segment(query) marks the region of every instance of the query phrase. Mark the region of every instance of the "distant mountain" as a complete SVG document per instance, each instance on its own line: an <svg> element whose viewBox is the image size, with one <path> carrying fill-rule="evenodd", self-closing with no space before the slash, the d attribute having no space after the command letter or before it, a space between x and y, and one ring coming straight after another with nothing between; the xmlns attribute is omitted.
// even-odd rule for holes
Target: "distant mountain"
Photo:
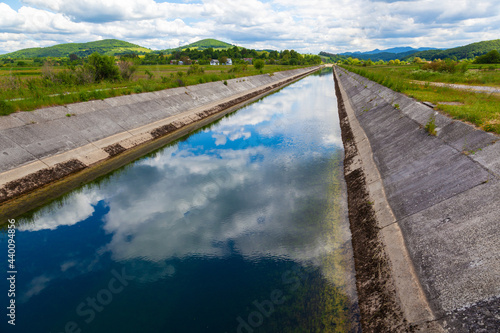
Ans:
<svg viewBox="0 0 500 333"><path fill-rule="evenodd" d="M405 57L404 60L413 57L419 57L423 59L430 60L452 58L456 58L457 60L466 59L472 59L477 56L483 55L490 51L495 50L500 50L500 39L478 42L459 47L449 49L445 50L432 50L420 52L415 53L410 56Z"/></svg>
<svg viewBox="0 0 500 333"><path fill-rule="evenodd" d="M396 47L383 50L376 49L371 51L363 52L358 51L354 52L348 52L340 53L339 56L348 57L352 57L364 60L369 60L376 61L381 60L386 61L398 59L401 59L410 55L417 52L427 50L438 50L438 49L426 47L414 48L407 46L405 47Z"/></svg>
<svg viewBox="0 0 500 333"><path fill-rule="evenodd" d="M236 46L225 42L214 39L204 39L184 46L182 46L175 48L163 50L162 52L166 52L168 53L176 51L181 51L187 49L187 48L192 49L194 48L200 50L211 48L219 50L224 49L228 49L233 47Z"/></svg>
<svg viewBox="0 0 500 333"><path fill-rule="evenodd" d="M437 50L439 49L427 47L415 48L414 48L407 46L405 47L396 47L382 50L376 49L371 51L363 52L358 51L354 52L350 52L340 53L340 55L345 55L349 56L356 55L356 56L361 55L368 55L384 53L390 53L395 54L412 52L413 53L421 51L430 50Z"/></svg>
<svg viewBox="0 0 500 333"><path fill-rule="evenodd" d="M71 54L75 54L80 57L84 57L96 52L107 55L116 55L133 52L138 53L150 53L151 50L138 45L114 39L108 39L104 40L85 43L67 43L55 45L50 47L38 48L32 48L24 49L10 53L0 55L0 58L26 58L49 57L67 57Z"/></svg>

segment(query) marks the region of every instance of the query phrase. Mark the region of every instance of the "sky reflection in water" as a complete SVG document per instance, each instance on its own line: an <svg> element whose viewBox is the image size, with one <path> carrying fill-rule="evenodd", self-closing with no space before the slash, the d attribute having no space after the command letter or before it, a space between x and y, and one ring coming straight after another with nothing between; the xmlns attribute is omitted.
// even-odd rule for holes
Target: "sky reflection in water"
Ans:
<svg viewBox="0 0 500 333"><path fill-rule="evenodd" d="M335 267L333 274L331 256L335 249L343 251L349 236L345 223L333 229L326 221L332 217L328 207L336 206L335 220L342 219L340 194L331 195L332 180L337 189L341 186L342 148L331 73L323 76L310 76L223 119L215 125L129 165L103 181L90 184L72 193L62 201L42 208L31 222L25 222L18 230L18 318L19 327L44 332L61 332L70 320L85 332L236 332L239 324L237 317L245 318L252 308L252 300L268 298L274 289L283 287L283 273L297 267L317 267L308 271L308 279L320 284L343 284L345 267ZM107 287L110 280L124 269L133 279L100 312L96 310L94 317L76 312L78 305ZM286 323L287 310L281 310L258 325L260 331L275 331L273 322Z"/></svg>

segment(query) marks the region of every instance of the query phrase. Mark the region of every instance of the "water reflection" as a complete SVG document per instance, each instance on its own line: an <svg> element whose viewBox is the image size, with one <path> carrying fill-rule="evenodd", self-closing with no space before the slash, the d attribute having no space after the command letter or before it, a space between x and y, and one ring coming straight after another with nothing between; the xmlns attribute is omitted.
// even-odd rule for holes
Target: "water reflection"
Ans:
<svg viewBox="0 0 500 333"><path fill-rule="evenodd" d="M291 265L320 268L321 275L312 274L310 278L322 291L340 288L351 300L343 300L352 305L353 285L348 283L353 270L349 267L349 233L343 220L342 153L333 84L330 76L306 78L224 119L216 125L135 163L110 177L106 182L90 184L69 196L61 203L49 205L36 213L33 221L19 226L18 238L33 244L25 246L25 260L34 259L22 286L21 302L37 307L44 303L39 297L54 297L57 286L67 285L68 290L82 285L81 277L108 280L110 268L117 264L126 265L128 271L149 297L161 289L155 283L161 283L172 293L173 286L185 292L208 281L193 282L196 267L208 265L203 271L209 281L212 273L223 287L231 285L235 269L254 269L240 280L259 278L246 286L247 290L231 290L237 293L248 292L234 301L228 294L215 317L208 320L206 310L196 313L196 304L188 303L193 315L200 317L200 326L191 326L189 333L213 320L234 321L204 330L218 332L220 327L235 331L234 313L240 313L250 304L247 300L269 289ZM169 318L175 319L175 305L148 299ZM287 323L287 310L264 326L260 330L273 331L274 323ZM59 295L55 299L71 308L80 300ZM97 318L91 331L104 332L109 323ZM131 305L124 301L113 313L128 312ZM128 303L141 298L136 293L128 291ZM58 253L38 252L43 244ZM161 328L150 323L149 332L161 332ZM214 273L214 266L219 271L231 272L227 276ZM224 297L228 290L219 290L218 297ZM121 330L133 332L125 324ZM346 298L337 291L329 293ZM46 254L37 264L36 257ZM224 312L233 313L228 320ZM178 323L168 327L184 327ZM226 308L228 304L233 304L231 311ZM310 293L310 286L302 291ZM54 327L52 322L45 327Z"/></svg>

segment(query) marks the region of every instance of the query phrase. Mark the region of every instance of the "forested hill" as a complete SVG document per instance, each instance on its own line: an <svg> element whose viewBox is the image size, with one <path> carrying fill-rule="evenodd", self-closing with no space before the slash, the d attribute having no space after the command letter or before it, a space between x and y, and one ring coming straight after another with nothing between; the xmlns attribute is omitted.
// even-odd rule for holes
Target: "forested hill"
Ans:
<svg viewBox="0 0 500 333"><path fill-rule="evenodd" d="M196 49L201 51L207 49L212 48L215 50L221 50L228 49L234 47L234 45L221 41L214 39L204 39L184 46L182 46L175 48L164 50L161 52L170 53L176 51L181 51L189 48L190 49Z"/></svg>
<svg viewBox="0 0 500 333"><path fill-rule="evenodd" d="M419 57L426 60L445 59L447 58L459 60L464 59L473 59L477 56L483 55L490 51L495 50L500 50L500 38L495 40L485 41L474 43L459 47L449 49L445 50L431 50L419 52L414 53L405 57L401 60L404 60L415 57Z"/></svg>
<svg viewBox="0 0 500 333"><path fill-rule="evenodd" d="M6 54L0 55L0 58L10 58L23 59L45 57L67 57L71 54L75 54L80 57L84 57L96 52L106 55L116 55L128 53L149 53L151 50L132 43L114 39L108 39L104 40L85 43L68 43L55 45L50 47L38 48L30 48L21 50Z"/></svg>

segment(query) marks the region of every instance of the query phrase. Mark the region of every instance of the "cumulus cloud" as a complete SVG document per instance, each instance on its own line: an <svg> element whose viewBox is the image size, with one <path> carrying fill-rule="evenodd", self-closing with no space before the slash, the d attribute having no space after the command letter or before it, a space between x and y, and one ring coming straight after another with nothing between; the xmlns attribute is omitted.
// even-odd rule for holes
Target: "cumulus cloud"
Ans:
<svg viewBox="0 0 500 333"><path fill-rule="evenodd" d="M197 4L158 3L152 0L81 0L77 2L61 0L24 0L23 2L30 5L66 15L76 21L99 23L117 21L134 21L155 19L156 18L173 19L181 17L195 17L201 14L203 7Z"/></svg>
<svg viewBox="0 0 500 333"><path fill-rule="evenodd" d="M500 33L500 3L495 0L464 1L444 0L414 0L408 1L386 0L312 0L308 1L286 0L249 0L245 1L221 0L184 1L180 3L149 0L88 0L74 1L52 0L22 0L23 6L15 10L5 3L0 3L0 34L15 34L7 40L0 40L0 52L13 51L23 47L44 46L67 42L84 42L108 38L116 38L132 42L153 49L162 49L180 46L204 38L215 38L250 48L265 49L294 49L304 53L362 51L400 46L447 48L498 37ZM17 39L14 35L23 36Z"/></svg>

